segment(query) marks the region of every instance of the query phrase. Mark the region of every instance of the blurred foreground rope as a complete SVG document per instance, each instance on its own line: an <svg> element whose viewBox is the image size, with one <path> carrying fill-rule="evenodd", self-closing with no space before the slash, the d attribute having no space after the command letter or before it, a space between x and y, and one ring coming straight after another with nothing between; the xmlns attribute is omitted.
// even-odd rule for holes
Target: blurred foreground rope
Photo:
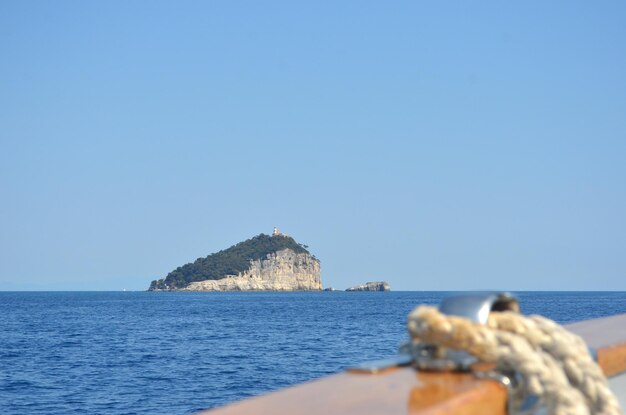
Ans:
<svg viewBox="0 0 626 415"><path fill-rule="evenodd" d="M467 352L484 362L495 363L498 369L517 371L524 379L525 392L541 397L545 402L551 415L586 415L591 414L614 415L622 414L618 401L609 388L601 369L593 360L584 341L578 336L569 332L555 322L539 316L526 317L512 312L495 312L490 314L487 326L460 317L444 315L435 308L427 306L419 306L409 314L408 327L411 337L427 343Z"/></svg>

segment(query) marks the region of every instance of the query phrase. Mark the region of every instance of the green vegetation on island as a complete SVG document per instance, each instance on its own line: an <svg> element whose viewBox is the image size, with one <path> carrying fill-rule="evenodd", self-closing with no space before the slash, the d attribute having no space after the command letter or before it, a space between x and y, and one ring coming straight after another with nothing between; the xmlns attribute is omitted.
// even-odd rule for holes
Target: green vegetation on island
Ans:
<svg viewBox="0 0 626 415"><path fill-rule="evenodd" d="M230 275L236 275L250 268L250 261L258 260L266 258L268 254L290 248L293 252L310 254L306 245L299 244L293 238L276 232L273 236L261 234L223 250L177 268L162 279L152 281L149 290L164 290L185 288L191 282L220 279Z"/></svg>

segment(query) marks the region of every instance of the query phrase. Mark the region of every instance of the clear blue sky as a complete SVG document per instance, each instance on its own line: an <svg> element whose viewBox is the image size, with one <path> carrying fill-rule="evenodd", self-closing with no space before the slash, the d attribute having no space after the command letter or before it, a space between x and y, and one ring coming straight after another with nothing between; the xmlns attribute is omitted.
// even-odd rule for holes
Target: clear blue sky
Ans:
<svg viewBox="0 0 626 415"><path fill-rule="evenodd" d="M616 1L408 2L71 1L1 1L0 6L0 290L78 289L95 290L143 289L175 267L277 226L309 247L322 261L324 284L340 288L365 281L385 279L397 290L523 289L626 290L626 4Z"/></svg>

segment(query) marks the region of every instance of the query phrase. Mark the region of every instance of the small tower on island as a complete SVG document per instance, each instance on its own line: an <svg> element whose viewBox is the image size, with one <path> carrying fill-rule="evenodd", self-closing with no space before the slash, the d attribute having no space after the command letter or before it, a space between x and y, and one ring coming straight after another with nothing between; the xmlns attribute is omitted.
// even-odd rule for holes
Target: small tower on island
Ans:
<svg viewBox="0 0 626 415"><path fill-rule="evenodd" d="M289 237L289 235L285 233L280 231L277 227L274 227L274 229L272 235L272 236L276 236Z"/></svg>

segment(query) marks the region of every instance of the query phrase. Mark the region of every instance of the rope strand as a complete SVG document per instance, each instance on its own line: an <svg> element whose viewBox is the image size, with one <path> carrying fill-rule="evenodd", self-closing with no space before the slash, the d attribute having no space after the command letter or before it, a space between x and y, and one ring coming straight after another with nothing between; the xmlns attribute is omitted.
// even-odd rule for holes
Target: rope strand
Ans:
<svg viewBox="0 0 626 415"><path fill-rule="evenodd" d="M482 361L496 364L499 369L516 371L524 377L525 392L542 397L552 415L587 415L591 414L622 415L618 401L611 391L601 370L591 357L583 340L549 319L538 316L526 317L516 313L508 312L491 313L487 325L482 325L460 317L444 315L435 308L427 306L418 306L408 317L408 327L411 337L427 343L465 351Z"/></svg>

